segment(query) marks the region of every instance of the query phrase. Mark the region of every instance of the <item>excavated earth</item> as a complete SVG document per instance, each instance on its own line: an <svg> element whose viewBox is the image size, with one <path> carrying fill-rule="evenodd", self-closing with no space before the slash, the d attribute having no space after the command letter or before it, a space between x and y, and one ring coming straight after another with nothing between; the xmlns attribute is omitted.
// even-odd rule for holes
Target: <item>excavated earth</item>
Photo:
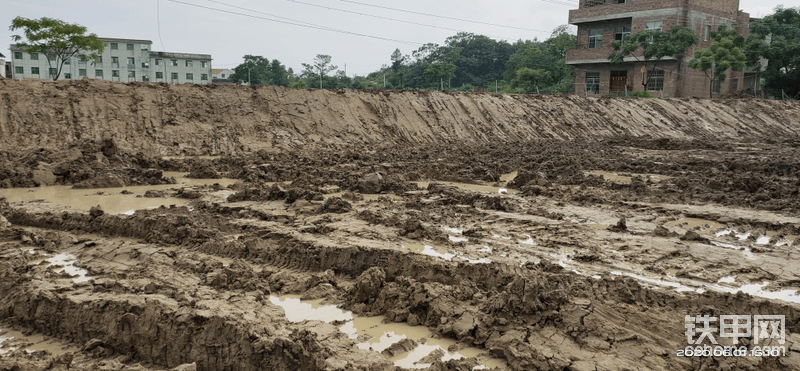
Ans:
<svg viewBox="0 0 800 371"><path fill-rule="evenodd" d="M756 100L612 99L569 96L523 96L407 91L336 91L89 81L61 82L0 80L0 370L399 370L414 367L436 370L800 370L800 103ZM781 356L678 357L687 344L685 316L784 315L787 341L742 339L740 347L784 346ZM381 351L367 330L350 337L344 328L357 320L296 318L287 298L297 298L321 308L335 304L355 318L372 318L402 340ZM434 339L449 344L412 364L396 361ZM442 358L445 350L470 356ZM412 336L409 329L424 331L428 339Z"/></svg>

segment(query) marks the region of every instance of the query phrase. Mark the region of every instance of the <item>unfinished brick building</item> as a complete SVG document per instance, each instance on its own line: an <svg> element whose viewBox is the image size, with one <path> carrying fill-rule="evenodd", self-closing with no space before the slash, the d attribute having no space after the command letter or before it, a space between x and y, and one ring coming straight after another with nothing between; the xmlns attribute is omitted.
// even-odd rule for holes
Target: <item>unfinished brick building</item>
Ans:
<svg viewBox="0 0 800 371"><path fill-rule="evenodd" d="M712 41L709 34L721 25L737 24L737 32L746 38L749 34L750 14L738 10L739 0L580 0L579 9L570 10L569 23L578 26L576 49L567 50L566 63L575 66L575 93L582 95L606 95L616 92L649 90L657 95L676 97L709 97L709 89L717 96L745 89L755 81L749 77L745 82L745 74L741 71L726 71L726 81L711 87L705 73L689 68L688 63L696 50L708 47ZM658 62L657 68L644 85L645 77L641 71L644 63L629 55L622 63L610 63L608 57L613 51L611 44L614 40L622 40L629 35L648 29L666 31L678 23L693 30L699 36L699 43L678 59L668 57ZM649 70L654 62L646 62Z"/></svg>

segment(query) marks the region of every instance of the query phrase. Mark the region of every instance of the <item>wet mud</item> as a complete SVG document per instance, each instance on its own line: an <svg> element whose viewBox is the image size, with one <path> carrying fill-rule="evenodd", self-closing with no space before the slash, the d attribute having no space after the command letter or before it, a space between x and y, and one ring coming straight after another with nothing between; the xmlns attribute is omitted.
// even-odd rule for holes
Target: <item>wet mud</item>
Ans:
<svg viewBox="0 0 800 371"><path fill-rule="evenodd" d="M2 149L0 187L0 370L406 370L800 370L800 173L800 149L790 141L794 128L761 128L751 136L730 131L725 116L709 130L721 133L716 139L691 129L698 119L679 129L666 122L679 119L661 106L662 119L646 130L682 133L669 139L636 135L576 137L569 128L550 138L514 136L502 141L476 142L454 130L448 140L431 140L422 145L399 141L368 145L341 132L338 146L298 144L247 150L240 143L258 141L245 129L226 145L221 138L186 145L157 143L164 151L147 151L136 138L80 138L62 146L28 142L29 150ZM785 315L785 356L679 357L677 351L686 347L686 315ZM734 101L643 103L638 100L597 100L614 108L647 104L741 107L751 103ZM305 116L321 95L334 102L354 92L303 91L293 114ZM270 101L281 90L235 90L239 100L260 100L282 114L290 105ZM401 99L372 91L361 102L379 115L392 115L383 101ZM438 104L452 100L486 100L481 96L399 92ZM113 88L135 97L147 93L169 95L158 86L131 84ZM794 105L768 117L794 117ZM190 125L177 109L172 126ZM18 102L4 107L18 113L30 109ZM778 345L775 338L742 346ZM201 94L224 94L227 88L210 88ZM67 91L85 89L81 84L59 86ZM298 124L308 141L315 132ZM287 134L270 143L295 140ZM558 104L576 104L570 96ZM29 89L57 89L47 84Z"/></svg>

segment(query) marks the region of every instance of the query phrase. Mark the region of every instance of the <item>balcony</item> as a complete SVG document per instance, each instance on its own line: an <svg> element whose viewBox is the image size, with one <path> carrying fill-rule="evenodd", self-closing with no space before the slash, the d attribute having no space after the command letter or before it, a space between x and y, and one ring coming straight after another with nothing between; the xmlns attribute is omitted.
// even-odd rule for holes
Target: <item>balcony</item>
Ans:
<svg viewBox="0 0 800 371"><path fill-rule="evenodd" d="M580 9L573 9L569 11L569 23L576 25L584 23L611 20L625 18L639 18L649 16L642 13L657 10L661 13L668 14L673 14L679 12L682 5L680 0L636 0L626 3L619 3L619 0L581 0ZM656 14L649 14L650 17Z"/></svg>

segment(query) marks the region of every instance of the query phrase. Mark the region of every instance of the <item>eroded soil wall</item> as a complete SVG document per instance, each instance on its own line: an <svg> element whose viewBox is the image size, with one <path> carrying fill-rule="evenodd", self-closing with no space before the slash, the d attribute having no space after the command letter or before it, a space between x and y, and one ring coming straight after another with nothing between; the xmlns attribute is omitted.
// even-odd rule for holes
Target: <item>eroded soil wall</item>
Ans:
<svg viewBox="0 0 800 371"><path fill-rule="evenodd" d="M491 143L497 141L528 141L541 138L570 139L592 139L622 136L649 136L657 138L722 139L767 139L795 137L800 133L800 106L797 102L742 99L721 100L673 99L618 99L569 96L504 95L413 91L293 89L269 86L255 87L228 86L174 85L150 83L125 84L91 80L58 82L31 80L20 81L5 79L0 81L0 150L18 150L34 147L63 148L82 139L102 140L113 138L123 150L134 153L141 151L162 155L225 153L304 146L328 147L341 145L370 146L471 143Z"/></svg>

